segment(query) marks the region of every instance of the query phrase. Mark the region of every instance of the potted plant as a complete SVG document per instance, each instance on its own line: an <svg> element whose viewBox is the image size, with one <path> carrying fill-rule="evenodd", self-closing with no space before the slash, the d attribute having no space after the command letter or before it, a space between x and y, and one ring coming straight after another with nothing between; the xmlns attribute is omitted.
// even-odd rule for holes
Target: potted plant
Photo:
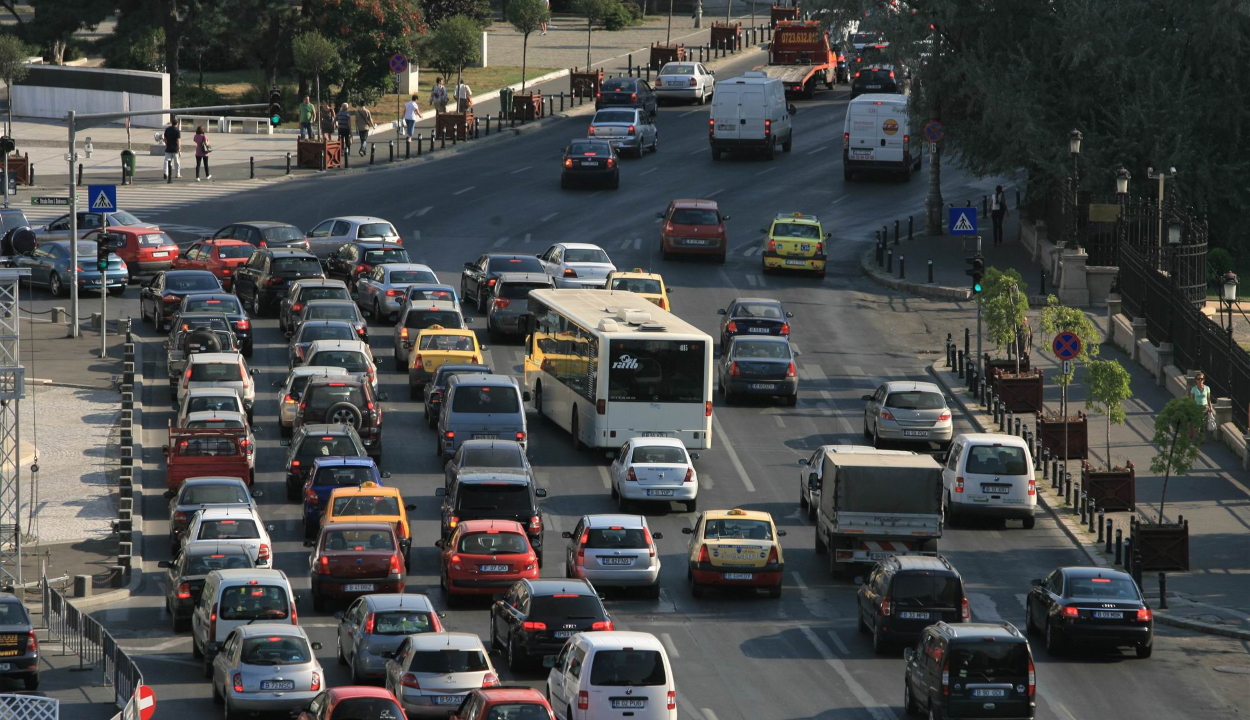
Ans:
<svg viewBox="0 0 1250 720"><path fill-rule="evenodd" d="M1023 281L1019 273L1012 269L1001 271L996 268L987 268L983 280L983 291L978 298L989 337L1000 351L1007 346L1011 348L1010 357L1003 359L984 358L984 370L986 379L1011 412L1036 412L1042 408L1042 376L1040 370L1030 370L1022 355L1022 329L1027 323L1028 299Z"/></svg>
<svg viewBox="0 0 1250 720"><path fill-rule="evenodd" d="M1101 333L1085 313L1079 309L1063 306L1055 295L1050 295L1040 315L1040 325L1044 336L1050 337L1066 331L1077 336L1081 342L1081 349L1068 365L1068 371L1056 373L1056 383L1063 391L1060 412L1053 415L1039 414L1037 421L1039 436L1043 441L1043 447L1050 449L1052 455L1067 459L1088 457L1088 438L1086 417L1084 413L1070 415L1067 404L1067 389L1073 380L1078 363L1087 363L1098 356Z"/></svg>
<svg viewBox="0 0 1250 720"><path fill-rule="evenodd" d="M1150 466L1152 473L1162 473L1164 477L1160 498L1157 522L1133 522L1131 533L1133 553L1140 559L1140 570L1189 570L1188 535L1188 523L1179 515L1175 523L1167 522L1165 513L1166 495L1171 475L1184 476L1198 458L1206 427L1205 411L1189 395L1169 401L1155 419L1155 432L1151 442L1159 449Z"/></svg>
<svg viewBox="0 0 1250 720"><path fill-rule="evenodd" d="M1087 404L1102 413L1106 419L1106 466L1101 468L1091 466L1088 461L1082 462L1082 486L1099 508L1111 511L1120 510L1135 511L1135 469L1131 461L1126 461L1125 466L1116 465L1112 457L1110 435L1111 425L1125 423L1126 415L1122 403L1132 396L1129 374L1118 362L1094 359L1085 365L1087 385Z"/></svg>

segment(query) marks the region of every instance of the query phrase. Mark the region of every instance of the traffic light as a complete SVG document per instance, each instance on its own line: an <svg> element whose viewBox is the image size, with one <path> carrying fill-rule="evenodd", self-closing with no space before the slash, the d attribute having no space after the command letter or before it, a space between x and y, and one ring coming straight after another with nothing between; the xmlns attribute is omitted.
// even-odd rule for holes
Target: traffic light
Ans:
<svg viewBox="0 0 1250 720"><path fill-rule="evenodd" d="M97 268L100 272L104 273L108 270L110 249L104 240L101 239L97 241Z"/></svg>
<svg viewBox="0 0 1250 720"><path fill-rule="evenodd" d="M271 90L269 105L269 115L272 125L276 127L281 123L282 115L282 98L281 93L276 87Z"/></svg>
<svg viewBox="0 0 1250 720"><path fill-rule="evenodd" d="M13 138L8 136L0 137L0 152L7 154L12 154L15 150L15 142Z"/></svg>
<svg viewBox="0 0 1250 720"><path fill-rule="evenodd" d="M972 291L973 295L979 295L982 291L982 279L984 272L985 265L983 256L979 253L976 256L965 258L966 262L970 265L969 269L964 272L972 278Z"/></svg>

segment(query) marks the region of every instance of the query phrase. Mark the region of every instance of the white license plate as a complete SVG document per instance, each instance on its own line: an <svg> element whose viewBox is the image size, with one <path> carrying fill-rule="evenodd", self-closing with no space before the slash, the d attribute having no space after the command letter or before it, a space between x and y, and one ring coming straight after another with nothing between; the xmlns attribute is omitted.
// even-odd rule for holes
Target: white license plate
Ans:
<svg viewBox="0 0 1250 720"><path fill-rule="evenodd" d="M463 699L461 696L455 695L439 695L434 697L436 705L457 705L461 703Z"/></svg>
<svg viewBox="0 0 1250 720"><path fill-rule="evenodd" d="M374 584L348 584L343 587L346 592L372 592L375 588Z"/></svg>
<svg viewBox="0 0 1250 720"><path fill-rule="evenodd" d="M872 151L853 151L851 154L852 158L855 159L864 160L871 159L873 154Z"/></svg>
<svg viewBox="0 0 1250 720"><path fill-rule="evenodd" d="M11 669L11 664L9 663L0 663L0 671L7 671Z"/></svg>
<svg viewBox="0 0 1250 720"><path fill-rule="evenodd" d="M750 580L754 577L752 573L726 573L722 576L727 580Z"/></svg>
<svg viewBox="0 0 1250 720"><path fill-rule="evenodd" d="M901 619L906 619L927 620L930 618L930 614L926 612L900 612L898 616Z"/></svg>
<svg viewBox="0 0 1250 720"><path fill-rule="evenodd" d="M643 437L667 437L667 433L661 432L644 432L640 434Z"/></svg>
<svg viewBox="0 0 1250 720"><path fill-rule="evenodd" d="M666 82L666 87L690 87L688 82L680 80L671 80Z"/></svg>
<svg viewBox="0 0 1250 720"><path fill-rule="evenodd" d="M767 334L770 332L770 328L766 327L750 327L747 332L754 333Z"/></svg>
<svg viewBox="0 0 1250 720"><path fill-rule="evenodd" d="M988 698L1001 698L1006 697L1006 689L973 689L971 693L973 697Z"/></svg>
<svg viewBox="0 0 1250 720"><path fill-rule="evenodd" d="M261 681L260 686L261 690L266 691L285 691L294 690L294 680L284 680L282 681Z"/></svg>
<svg viewBox="0 0 1250 720"><path fill-rule="evenodd" d="M582 161L580 166L589 167L595 167L599 165L599 163L595 161Z"/></svg>
<svg viewBox="0 0 1250 720"><path fill-rule="evenodd" d="M478 434L476 433L472 435L472 439L481 439L494 440L498 438L498 434Z"/></svg>
<svg viewBox="0 0 1250 720"><path fill-rule="evenodd" d="M669 497L673 496L674 492L672 489L647 489L647 496L658 497Z"/></svg>
<svg viewBox="0 0 1250 720"><path fill-rule="evenodd" d="M865 88L868 89L880 89L881 85L866 85Z"/></svg>
<svg viewBox="0 0 1250 720"><path fill-rule="evenodd" d="M868 554L870 559L876 561L880 561L885 560L893 556L893 553L883 552L872 552Z"/></svg>
<svg viewBox="0 0 1250 720"><path fill-rule="evenodd" d="M645 708L645 698L613 698L610 703L614 709L641 709Z"/></svg>
<svg viewBox="0 0 1250 720"><path fill-rule="evenodd" d="M606 557L604 558L600 558L600 563L603 565L613 565L617 566L628 565L632 565L635 559L631 557Z"/></svg>
<svg viewBox="0 0 1250 720"><path fill-rule="evenodd" d="M153 252L151 256L155 258L159 257L161 258L168 257L169 253L168 251L164 251L160 252Z"/></svg>
<svg viewBox="0 0 1250 720"><path fill-rule="evenodd" d="M508 572L509 566L505 565L483 565L478 567L481 572Z"/></svg>
<svg viewBox="0 0 1250 720"><path fill-rule="evenodd" d="M736 126L733 124L719 124L717 129L724 131L730 131L734 130Z"/></svg>
<svg viewBox="0 0 1250 720"><path fill-rule="evenodd" d="M776 385L771 383L752 383L747 387L754 390L776 390Z"/></svg>
<svg viewBox="0 0 1250 720"><path fill-rule="evenodd" d="M802 260L786 260L784 264L791 266L802 266L806 265L806 261Z"/></svg>
<svg viewBox="0 0 1250 720"><path fill-rule="evenodd" d="M708 241L703 239L684 239L684 244L688 245L703 246L708 244Z"/></svg>
<svg viewBox="0 0 1250 720"><path fill-rule="evenodd" d="M576 631L566 630L556 631L553 633L553 637L560 639L565 639L571 637L575 634Z"/></svg>
<svg viewBox="0 0 1250 720"><path fill-rule="evenodd" d="M1003 494L1008 493L1012 490L1010 485L982 485L982 492L990 494Z"/></svg>
<svg viewBox="0 0 1250 720"><path fill-rule="evenodd" d="M1123 613L1116 611L1093 611L1093 617L1099 619L1123 619Z"/></svg>
<svg viewBox="0 0 1250 720"><path fill-rule="evenodd" d="M928 431L920 430L904 430L903 433L905 437L928 437L929 433Z"/></svg>

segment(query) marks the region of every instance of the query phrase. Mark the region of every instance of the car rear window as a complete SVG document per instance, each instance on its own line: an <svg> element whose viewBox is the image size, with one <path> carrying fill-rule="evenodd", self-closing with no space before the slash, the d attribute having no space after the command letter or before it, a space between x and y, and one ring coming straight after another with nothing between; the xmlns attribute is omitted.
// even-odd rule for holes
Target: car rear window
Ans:
<svg viewBox="0 0 1250 720"><path fill-rule="evenodd" d="M565 250L563 261L567 263L573 262L610 264L610 260L607 254L602 249L596 248L573 248Z"/></svg>
<svg viewBox="0 0 1250 720"><path fill-rule="evenodd" d="M365 404L365 399L363 387L353 384L328 384L312 386L307 399L308 406L314 410L325 410L336 404L345 402L362 409Z"/></svg>
<svg viewBox="0 0 1250 720"><path fill-rule="evenodd" d="M238 519L232 518L205 520L201 524L197 539L204 540L225 540L260 539L259 531L254 520L243 518Z"/></svg>
<svg viewBox="0 0 1250 720"><path fill-rule="evenodd" d="M517 533L501 532L481 532L462 535L457 550L464 553L482 555L507 554L527 554L530 550L529 543L523 535Z"/></svg>
<svg viewBox="0 0 1250 720"><path fill-rule="evenodd" d="M606 144L583 142L575 142L571 143L569 153L573 155L598 156L609 156L610 150Z"/></svg>
<svg viewBox="0 0 1250 720"><path fill-rule="evenodd" d="M239 453L234 439L229 437L210 437L190 437L180 440L176 449L176 455L183 457L216 457L233 456Z"/></svg>
<svg viewBox="0 0 1250 720"><path fill-rule="evenodd" d="M719 215L716 211L708 209L684 208L678 208L673 211L671 222L674 224L685 225L718 225L720 221Z"/></svg>
<svg viewBox="0 0 1250 720"><path fill-rule="evenodd" d="M218 245L218 254L220 258L230 259L249 258L255 250L251 245Z"/></svg>
<svg viewBox="0 0 1250 720"><path fill-rule="evenodd" d="M186 575L206 575L213 570L232 569L245 569L254 567L250 557L245 553L232 554L218 553L211 554L193 555L189 557L184 573Z"/></svg>
<svg viewBox="0 0 1250 720"><path fill-rule="evenodd" d="M330 351L322 351L315 354L306 364L310 366L319 366L342 367L350 373L365 372L369 370L368 361L362 353L354 351L345 351L334 350Z"/></svg>
<svg viewBox="0 0 1250 720"><path fill-rule="evenodd" d="M661 293L661 286L658 280L647 278L613 278L610 289L645 294L655 294L657 295Z"/></svg>
<svg viewBox="0 0 1250 720"><path fill-rule="evenodd" d="M640 528L592 528L588 530L588 537L584 547L592 549L640 549L649 547L644 530Z"/></svg>
<svg viewBox="0 0 1250 720"><path fill-rule="evenodd" d="M916 607L959 607L963 598L962 586L958 577L926 572L905 572L895 575L889 595L901 605Z"/></svg>
<svg viewBox="0 0 1250 720"><path fill-rule="evenodd" d="M444 289L438 288L424 288L416 289L410 288L408 294L409 301L419 300L456 302L456 297L454 291L449 288Z"/></svg>
<svg viewBox="0 0 1250 720"><path fill-rule="evenodd" d="M355 697L342 699L335 705L329 720L394 720L405 716L394 700L380 697Z"/></svg>
<svg viewBox="0 0 1250 720"><path fill-rule="evenodd" d="M489 666L485 654L479 650L441 649L416 651L413 655L409 670L418 673L445 674L463 672L482 672L488 670Z"/></svg>
<svg viewBox="0 0 1250 720"><path fill-rule="evenodd" d="M474 350L473 336L468 335L431 334L421 338L420 350L470 352Z"/></svg>
<svg viewBox="0 0 1250 720"><path fill-rule="evenodd" d="M357 238L372 238L397 237L398 233L390 223L381 222L383 223L364 223L359 226L357 234Z"/></svg>
<svg viewBox="0 0 1250 720"><path fill-rule="evenodd" d="M504 298L511 300L520 300L528 298L529 293L533 290L544 289L550 289L552 285L544 283L507 283L501 286L500 295Z"/></svg>
<svg viewBox="0 0 1250 720"><path fill-rule="evenodd" d="M193 397L189 399L187 409L188 413L204 411L220 411L240 412L241 408L237 395L215 395L207 396Z"/></svg>
<svg viewBox="0 0 1250 720"><path fill-rule="evenodd" d="M1087 578L1071 577L1067 580L1066 596L1071 597L1124 599L1136 600L1140 598L1134 583L1129 579L1117 577L1091 577Z"/></svg>
<svg viewBox="0 0 1250 720"><path fill-rule="evenodd" d="M889 393L885 403L886 407L897 409L916 410L934 410L946 407L945 400L940 393L921 391L907 391Z"/></svg>
<svg viewBox="0 0 1250 720"><path fill-rule="evenodd" d="M410 310L407 314L405 320L405 327L412 329L425 329L437 324L446 328L462 328L463 324L459 312L447 310L424 310L420 311Z"/></svg>
<svg viewBox="0 0 1250 720"><path fill-rule="evenodd" d="M162 232L156 233L147 233L137 235L138 243L140 247L159 247L175 245L175 243L170 236Z"/></svg>
<svg viewBox="0 0 1250 720"><path fill-rule="evenodd" d="M544 705L537 703L501 703L492 705L488 711L485 720L549 720L551 714Z"/></svg>
<svg viewBox="0 0 1250 720"><path fill-rule="evenodd" d="M665 685L667 681L666 673L661 654L655 650L602 650L594 654L590 678L591 685L600 686L652 686Z"/></svg>
<svg viewBox="0 0 1250 720"><path fill-rule="evenodd" d="M395 542L393 534L389 531L383 531L379 529L353 529L351 530L327 530L325 535L324 548L333 551L351 550L356 551L374 550L379 551L395 551Z"/></svg>
<svg viewBox="0 0 1250 720"><path fill-rule="evenodd" d="M242 367L237 363L193 363L191 369L190 382L238 382L242 380Z"/></svg>
<svg viewBox="0 0 1250 720"><path fill-rule="evenodd" d="M464 511L496 511L502 514L526 514L534 511L528 486L523 484L495 483L462 483L457 493L457 509Z"/></svg>
<svg viewBox="0 0 1250 720"><path fill-rule="evenodd" d="M1028 474L1024 450L1018 447L1006 446L977 445L970 448L965 467L965 472L969 474L1019 475Z"/></svg>
<svg viewBox="0 0 1250 720"><path fill-rule="evenodd" d="M316 474L313 485L323 487L359 487L362 483L375 480L374 472L371 467L357 466L332 466L330 467L321 467Z"/></svg>
<svg viewBox="0 0 1250 720"><path fill-rule="evenodd" d="M334 286L319 286L317 287L310 287L301 289L298 301L307 303L316 300L339 300L350 301L350 297L346 288Z"/></svg>
<svg viewBox="0 0 1250 720"><path fill-rule="evenodd" d="M417 610L391 610L374 613L374 635L405 635L432 632L434 628L431 613Z"/></svg>
<svg viewBox="0 0 1250 720"><path fill-rule="evenodd" d="M355 321L360 318L354 305L346 304L311 304L307 306L305 320L342 320Z"/></svg>
<svg viewBox="0 0 1250 720"><path fill-rule="evenodd" d="M219 604L221 619L234 621L251 620L270 620L287 619L290 606L288 595L285 587L272 585L248 584L227 587L223 589Z"/></svg>
<svg viewBox="0 0 1250 720"><path fill-rule="evenodd" d="M542 264L536 257L528 256L508 256L504 257L491 257L488 262L488 270L493 273L504 272L528 272L545 273L545 269Z"/></svg>
<svg viewBox="0 0 1250 720"><path fill-rule="evenodd" d="M311 662L312 656L308 643L302 637L285 635L244 638L242 645L240 659L243 664L268 666L277 665L302 664Z"/></svg>
<svg viewBox="0 0 1250 720"><path fill-rule="evenodd" d="M629 79L614 78L604 81L601 86L601 91L613 91L634 92L636 88L635 80Z"/></svg>
<svg viewBox="0 0 1250 720"><path fill-rule="evenodd" d="M225 317L218 315L212 315L208 316L190 316L182 318L182 328L184 332L187 331L206 327L217 330L225 331L229 330L229 325L228 321ZM218 306L213 307L199 308L203 310L226 312ZM188 309L188 313L193 312Z"/></svg>
<svg viewBox="0 0 1250 720"><path fill-rule="evenodd" d="M0 604L0 625L26 625L31 623L25 609L20 602L4 602Z"/></svg>
<svg viewBox="0 0 1250 720"><path fill-rule="evenodd" d="M518 395L515 389L510 386L474 386L462 385L456 389L451 409L455 413L516 413L520 411L520 405Z"/></svg>
<svg viewBox="0 0 1250 720"><path fill-rule="evenodd" d="M707 519L707 525L704 535L706 539L738 539L773 540L770 524L766 521L740 518Z"/></svg>
<svg viewBox="0 0 1250 720"><path fill-rule="evenodd" d="M638 464L662 463L667 464L686 464L686 458L685 451L681 448L666 446L644 446L635 447L632 457L632 462Z"/></svg>
<svg viewBox="0 0 1250 720"><path fill-rule="evenodd" d="M273 243L281 243L302 242L304 239L304 234L296 228L289 226L262 229L261 234L265 241Z"/></svg>
<svg viewBox="0 0 1250 720"><path fill-rule="evenodd" d="M213 504L234 503L245 504L249 503L249 497L243 488L235 484L196 484L185 486L177 501L179 505Z"/></svg>
<svg viewBox="0 0 1250 720"><path fill-rule="evenodd" d="M357 457L365 454L362 448L357 445L349 435L332 435L330 436L311 436L306 438L300 446L295 458L302 461L307 461L316 457L325 457L342 456Z"/></svg>
<svg viewBox="0 0 1250 720"><path fill-rule="evenodd" d="M400 512L398 501L396 497L389 495L351 495L353 496L334 498L332 511L334 516L398 516Z"/></svg>
<svg viewBox="0 0 1250 720"><path fill-rule="evenodd" d="M554 595L540 595L532 597L529 618L548 623L566 619L601 619L605 613L597 596L571 593L559 593Z"/></svg>
<svg viewBox="0 0 1250 720"><path fill-rule="evenodd" d="M390 272L389 277L389 282L393 284L399 284L422 283L437 281L438 278L432 272L417 270L395 270Z"/></svg>
<svg viewBox="0 0 1250 720"><path fill-rule="evenodd" d="M379 264L409 262L410 258L405 250L396 248L396 249L387 248L383 249L367 250L362 258L362 262L372 264Z"/></svg>
<svg viewBox="0 0 1250 720"><path fill-rule="evenodd" d="M740 303L735 308L732 314L733 317L739 318L783 319L783 314L780 306L770 303Z"/></svg>
<svg viewBox="0 0 1250 720"><path fill-rule="evenodd" d="M734 357L749 359L791 359L791 351L787 344L780 342L747 341L735 340L733 344L734 352Z"/></svg>
<svg viewBox="0 0 1250 720"><path fill-rule="evenodd" d="M185 293L197 291L206 292L217 292L221 290L220 284L215 277L210 274L202 274L198 274L166 276L166 290L178 293ZM95 248L91 247L90 252L93 258L95 255Z"/></svg>
<svg viewBox="0 0 1250 720"><path fill-rule="evenodd" d="M232 297L224 298L206 298L190 296L185 300L184 312L220 312L230 314L242 313L242 309L237 298Z"/></svg>
<svg viewBox="0 0 1250 720"><path fill-rule="evenodd" d="M509 446L469 446L465 448L463 462L464 467L508 468L524 468L525 462L518 446Z"/></svg>
<svg viewBox="0 0 1250 720"><path fill-rule="evenodd" d="M667 64L660 70L660 75L693 75L695 71L693 65L685 64Z"/></svg>
<svg viewBox="0 0 1250 720"><path fill-rule="evenodd" d="M1016 642L984 641L952 644L948 655L952 676L966 682L980 682L991 681L1004 677L1022 677L1028 674L1028 647L1026 643Z"/></svg>
<svg viewBox="0 0 1250 720"><path fill-rule="evenodd" d="M820 228L816 225L787 222L785 223L778 223L773 226L772 235L778 238L820 239Z"/></svg>
<svg viewBox="0 0 1250 720"><path fill-rule="evenodd" d="M602 111L596 114L592 121L592 125L596 124L613 123L632 123L636 120L636 115L634 111L621 111Z"/></svg>
<svg viewBox="0 0 1250 720"><path fill-rule="evenodd" d="M285 257L277 258L273 261L272 270L275 273L299 273L320 272L321 269L318 260L314 257L309 257L298 256L294 257Z"/></svg>
<svg viewBox="0 0 1250 720"><path fill-rule="evenodd" d="M189 421L185 427L191 429L218 428L241 428L245 427L244 423L238 419L230 418L211 418L199 420Z"/></svg>
<svg viewBox="0 0 1250 720"><path fill-rule="evenodd" d="M319 324L301 326L299 342L304 343L309 343L319 340L357 340L358 336L350 325L343 323Z"/></svg>

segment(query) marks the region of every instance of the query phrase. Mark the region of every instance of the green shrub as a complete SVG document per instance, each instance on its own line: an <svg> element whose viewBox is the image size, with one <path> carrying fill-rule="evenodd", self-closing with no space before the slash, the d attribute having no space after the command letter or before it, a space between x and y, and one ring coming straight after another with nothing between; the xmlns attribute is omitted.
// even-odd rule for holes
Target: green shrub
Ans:
<svg viewBox="0 0 1250 720"><path fill-rule="evenodd" d="M171 107L202 107L228 104L226 100L216 91L211 88L201 88L192 84L181 84L171 86L170 97Z"/></svg>
<svg viewBox="0 0 1250 720"><path fill-rule="evenodd" d="M1236 270L1236 264L1231 254L1225 248L1216 248L1209 250L1207 256L1207 278L1209 286L1217 288L1222 284L1222 277L1228 272Z"/></svg>
<svg viewBox="0 0 1250 720"><path fill-rule="evenodd" d="M642 7L637 3L632 0L626 0L620 4L629 12L632 21L631 24L640 24L644 19L644 12Z"/></svg>
<svg viewBox="0 0 1250 720"><path fill-rule="evenodd" d="M612 31L618 31L633 24L634 20L633 16L623 3L617 2L612 2L605 9L602 22L605 30Z"/></svg>

